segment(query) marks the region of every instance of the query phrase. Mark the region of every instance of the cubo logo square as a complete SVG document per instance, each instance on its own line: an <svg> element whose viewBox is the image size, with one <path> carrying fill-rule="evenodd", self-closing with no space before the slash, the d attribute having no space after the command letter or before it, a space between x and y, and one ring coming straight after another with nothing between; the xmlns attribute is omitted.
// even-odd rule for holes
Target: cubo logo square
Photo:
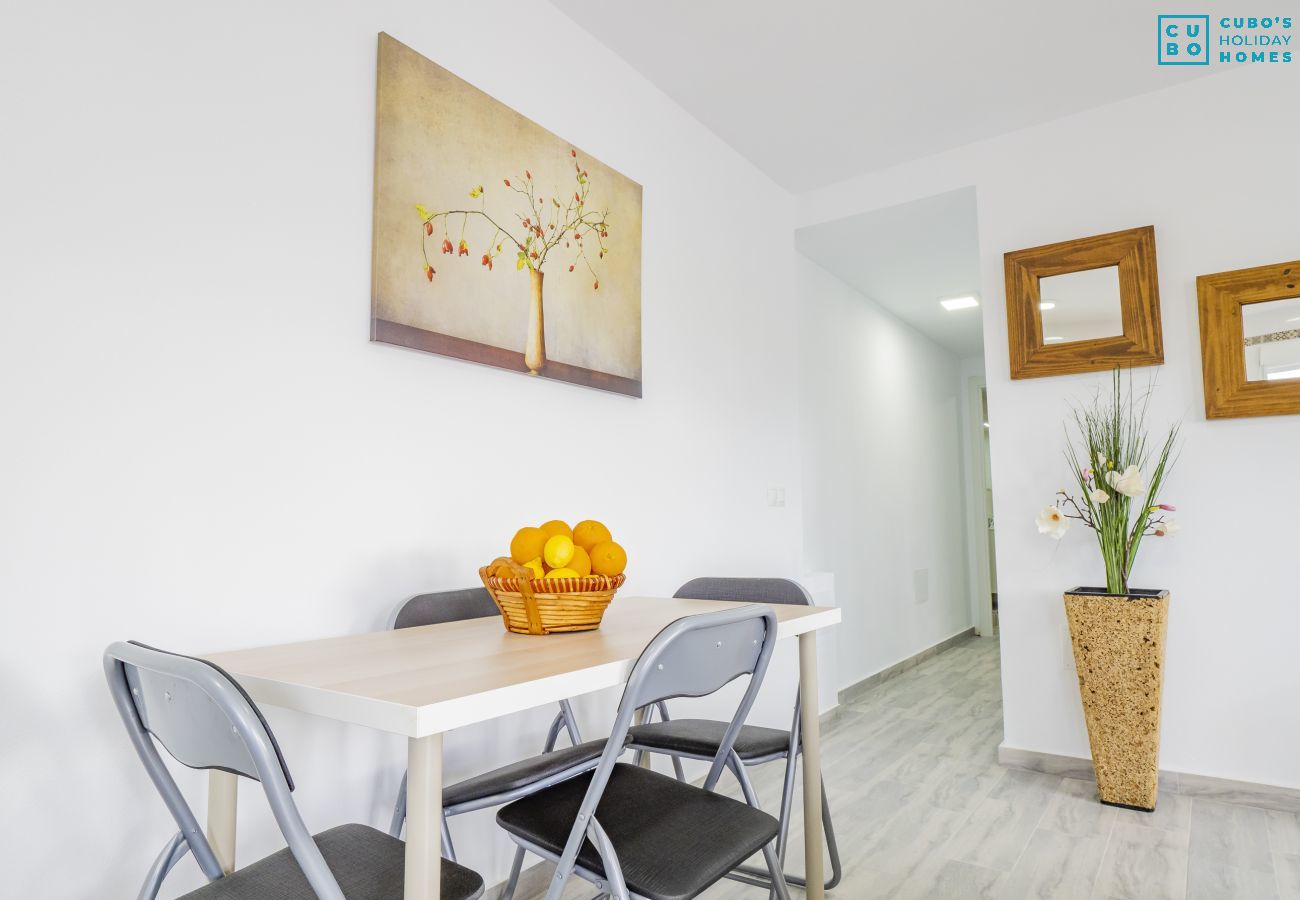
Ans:
<svg viewBox="0 0 1300 900"><path fill-rule="evenodd" d="M1159 15L1158 20L1158 65L1209 65L1209 15Z"/></svg>

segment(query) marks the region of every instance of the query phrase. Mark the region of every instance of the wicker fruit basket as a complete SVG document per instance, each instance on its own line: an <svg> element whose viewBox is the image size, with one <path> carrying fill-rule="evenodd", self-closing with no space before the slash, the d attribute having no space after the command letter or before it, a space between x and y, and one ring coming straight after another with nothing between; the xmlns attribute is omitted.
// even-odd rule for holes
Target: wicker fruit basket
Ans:
<svg viewBox="0 0 1300 900"><path fill-rule="evenodd" d="M498 562L479 570L480 578L501 612L505 628L512 633L539 635L596 630L599 626L606 609L625 580L625 575L532 580L527 577L528 570L515 564ZM512 574L504 575L506 565Z"/></svg>

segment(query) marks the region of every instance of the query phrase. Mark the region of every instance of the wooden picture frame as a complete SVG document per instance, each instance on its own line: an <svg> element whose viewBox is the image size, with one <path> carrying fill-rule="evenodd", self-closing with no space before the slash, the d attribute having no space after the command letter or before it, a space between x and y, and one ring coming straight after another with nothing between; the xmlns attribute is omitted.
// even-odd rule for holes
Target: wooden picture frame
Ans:
<svg viewBox="0 0 1300 900"><path fill-rule="evenodd" d="M1147 226L1010 252L1004 255L1007 301L1010 374L1013 379L1050 376L1138 366L1157 365L1164 362L1160 314L1154 226ZM1039 278L1118 266L1123 335L1050 344L1044 342L1040 305Z"/></svg>
<svg viewBox="0 0 1300 900"><path fill-rule="evenodd" d="M1199 276L1197 283L1206 419L1300 414L1300 379L1248 381L1245 362L1245 342L1242 310L1245 305L1300 297L1300 260L1253 268Z"/></svg>
<svg viewBox="0 0 1300 900"><path fill-rule="evenodd" d="M382 32L378 37L370 340L639 398L642 394L642 185Z"/></svg>

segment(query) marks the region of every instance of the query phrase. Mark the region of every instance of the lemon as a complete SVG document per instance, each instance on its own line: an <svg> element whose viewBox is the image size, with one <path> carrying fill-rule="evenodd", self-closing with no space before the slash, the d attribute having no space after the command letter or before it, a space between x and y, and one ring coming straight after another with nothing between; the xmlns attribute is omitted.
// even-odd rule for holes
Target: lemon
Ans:
<svg viewBox="0 0 1300 900"><path fill-rule="evenodd" d="M523 563L524 567L531 571L530 580L537 579L541 579L545 577L546 571L540 558L536 558Z"/></svg>
<svg viewBox="0 0 1300 900"><path fill-rule="evenodd" d="M567 566L574 557L575 547L573 540L567 536L560 533L552 536L546 541L542 555L547 565L552 568L559 568Z"/></svg>
<svg viewBox="0 0 1300 900"><path fill-rule="evenodd" d="M551 570L546 576L547 579L572 578L580 577L578 573L572 569L565 567L559 567Z"/></svg>

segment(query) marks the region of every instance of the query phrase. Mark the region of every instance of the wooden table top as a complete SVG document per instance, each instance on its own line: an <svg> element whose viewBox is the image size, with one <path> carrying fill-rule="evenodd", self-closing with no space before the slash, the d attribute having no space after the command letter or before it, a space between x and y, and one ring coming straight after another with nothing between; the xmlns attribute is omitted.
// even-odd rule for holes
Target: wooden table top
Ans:
<svg viewBox="0 0 1300 900"><path fill-rule="evenodd" d="M624 683L637 657L656 634L677 618L746 604L720 601L619 596L610 606L598 631L541 636L506 633L500 618L494 617L209 654L204 657L232 674L257 701L413 737L421 737ZM775 604L781 639L837 624L841 617L839 608Z"/></svg>

